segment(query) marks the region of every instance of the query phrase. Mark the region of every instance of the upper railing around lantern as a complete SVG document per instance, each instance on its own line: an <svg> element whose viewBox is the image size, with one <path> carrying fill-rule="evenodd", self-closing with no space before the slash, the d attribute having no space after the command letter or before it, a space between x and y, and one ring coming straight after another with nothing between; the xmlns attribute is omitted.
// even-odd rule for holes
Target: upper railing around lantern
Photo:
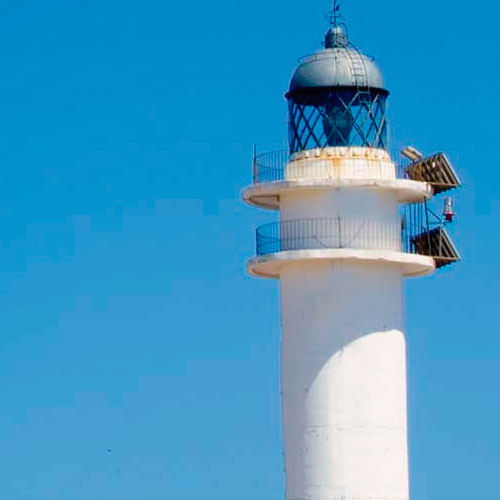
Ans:
<svg viewBox="0 0 500 500"><path fill-rule="evenodd" d="M252 176L254 184L284 181L284 180L327 176L332 173L332 167L328 164L315 162L305 165L302 161L312 159L320 159L328 161L331 157L327 149L321 149L311 150L292 154L287 150L283 149L258 153L254 152L252 164ZM407 179L411 178L406 167L402 165L396 165L393 176L398 179ZM353 160L362 158L366 153L360 151L365 148L353 148L343 148L347 154L348 151L355 151L355 154L351 155ZM378 173L382 178L387 175L387 164L383 165L379 164L376 168L381 169ZM380 155L387 155L386 151L380 150ZM374 167L370 167L369 171L373 174ZM350 160L344 161L344 165L348 165ZM294 164L293 162L298 159L302 160ZM372 155L374 150L368 150Z"/></svg>
<svg viewBox="0 0 500 500"><path fill-rule="evenodd" d="M253 183L256 184L260 183L280 181L284 179L285 168L290 161L290 155L289 150L278 150L259 153L254 153L252 165L253 177Z"/></svg>
<svg viewBox="0 0 500 500"><path fill-rule="evenodd" d="M435 194L439 194L447 190L460 186L460 181L452 165L446 155L442 153L437 153L410 163L403 158L399 151L395 150L390 156L383 150L350 147L342 149L343 163L343 169L348 169L348 173L360 179L364 175L374 178L385 179L389 178L402 179L425 182L432 186ZM331 177L334 173L335 169L329 160L333 157L338 158L338 153L333 154L329 148L320 148L312 150L291 154L286 149L259 153L254 153L252 168L254 184L273 182L295 179L305 179ZM372 160L377 153L379 159L383 158L387 161L372 162L368 167L356 162L364 157Z"/></svg>

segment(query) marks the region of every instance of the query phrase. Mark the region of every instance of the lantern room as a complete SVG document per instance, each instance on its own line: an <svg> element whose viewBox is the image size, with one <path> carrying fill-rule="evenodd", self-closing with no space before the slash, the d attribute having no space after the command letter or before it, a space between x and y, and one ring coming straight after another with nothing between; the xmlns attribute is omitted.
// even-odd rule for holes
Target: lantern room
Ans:
<svg viewBox="0 0 500 500"><path fill-rule="evenodd" d="M373 60L363 54L349 42L345 26L335 23L325 35L324 49L301 60L292 77L287 97L289 110L289 141L290 153L319 148L355 146L382 149L388 149L387 137L386 99L389 93L385 88L381 72Z"/></svg>

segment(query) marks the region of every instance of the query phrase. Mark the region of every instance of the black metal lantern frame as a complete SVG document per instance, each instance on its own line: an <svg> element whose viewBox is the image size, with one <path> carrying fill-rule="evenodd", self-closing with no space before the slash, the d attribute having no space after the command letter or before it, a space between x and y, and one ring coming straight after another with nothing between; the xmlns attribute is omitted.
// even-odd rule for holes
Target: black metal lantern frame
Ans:
<svg viewBox="0 0 500 500"><path fill-rule="evenodd" d="M289 106L289 144L291 153L309 149L329 147L341 147L356 146L387 149L387 128L386 105L387 92L373 89L345 88L336 87L325 89L307 89L287 95Z"/></svg>

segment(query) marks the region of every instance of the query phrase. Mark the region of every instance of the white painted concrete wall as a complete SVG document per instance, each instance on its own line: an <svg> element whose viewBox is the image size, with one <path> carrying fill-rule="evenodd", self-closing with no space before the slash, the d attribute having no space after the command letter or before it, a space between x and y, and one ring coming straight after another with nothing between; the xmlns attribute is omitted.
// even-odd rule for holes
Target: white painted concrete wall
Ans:
<svg viewBox="0 0 500 500"><path fill-rule="evenodd" d="M402 277L400 268L393 264L300 262L285 266L281 278L282 316L283 331L282 352L283 425L286 484L286 500L408 500L405 340L402 331Z"/></svg>
<svg viewBox="0 0 500 500"><path fill-rule="evenodd" d="M364 189L348 187L333 189L296 191L282 195L280 203L282 226L282 250L289 250L321 248L332 248L377 249L401 251L401 225L396 194L382 189Z"/></svg>
<svg viewBox="0 0 500 500"><path fill-rule="evenodd" d="M280 201L281 220L335 217L339 216L371 219L375 218L399 220L397 195L392 192L374 187L373 189L345 187L336 189L310 190L296 191L282 195Z"/></svg>
<svg viewBox="0 0 500 500"><path fill-rule="evenodd" d="M381 153L376 150L368 150L364 148L358 148L359 155L347 155L343 157L334 154L338 148L331 148L330 153L320 150L316 151L321 155L318 159L314 154L292 160L286 167L284 173L285 180L302 179L358 179L387 180L396 178L396 171L395 164L387 158L381 158Z"/></svg>
<svg viewBox="0 0 500 500"><path fill-rule="evenodd" d="M402 268L396 264L344 261L318 262L303 260L284 265L281 274L282 318L283 331L282 356L283 422L286 482L286 500L408 500L407 418L406 405L406 354L402 315ZM282 226L283 236L289 241L305 242L310 247L312 241L323 241L309 225L296 222L313 219L355 221L344 230L343 238L353 242L352 248L376 248L400 250L400 221L397 193L377 188L358 188L345 186L330 189L293 191L280 196L281 221L296 221ZM376 152L366 151L371 163L360 159L362 151L347 152L345 157L331 160L341 175L352 176L354 164L389 177L394 175L393 165L385 161L385 169L377 170ZM325 169L325 158L307 158L309 171ZM330 231L320 228L317 233L322 235ZM387 247L384 237L387 241L395 241ZM371 221L366 227L362 221Z"/></svg>

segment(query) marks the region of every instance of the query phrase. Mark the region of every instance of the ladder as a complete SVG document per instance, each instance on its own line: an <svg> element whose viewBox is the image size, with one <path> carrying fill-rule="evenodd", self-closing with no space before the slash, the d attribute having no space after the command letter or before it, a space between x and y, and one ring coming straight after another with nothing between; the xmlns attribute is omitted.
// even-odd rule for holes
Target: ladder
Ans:
<svg viewBox="0 0 500 500"><path fill-rule="evenodd" d="M363 61L361 56L357 53L351 57L352 69L352 74L356 87L360 88L367 88L367 75L366 68Z"/></svg>

